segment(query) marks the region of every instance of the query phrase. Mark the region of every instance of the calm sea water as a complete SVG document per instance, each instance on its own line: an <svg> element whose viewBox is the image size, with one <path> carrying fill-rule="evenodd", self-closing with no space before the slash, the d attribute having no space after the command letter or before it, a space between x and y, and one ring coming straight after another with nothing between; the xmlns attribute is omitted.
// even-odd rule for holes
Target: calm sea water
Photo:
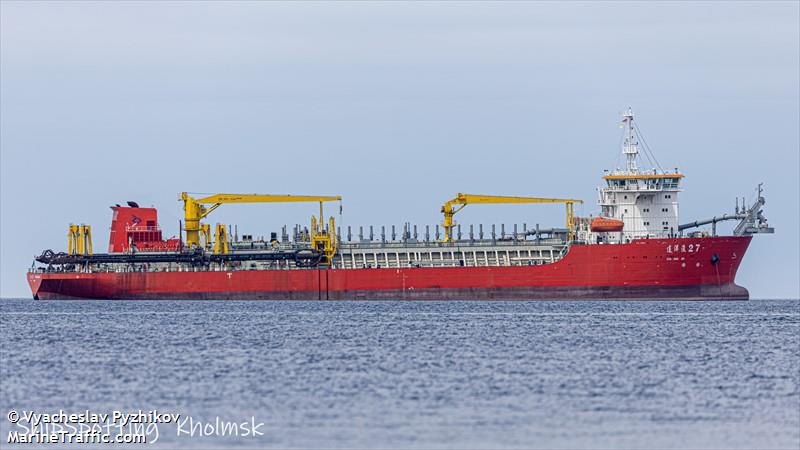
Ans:
<svg viewBox="0 0 800 450"><path fill-rule="evenodd" d="M66 412L163 411L205 423L214 420L263 423L260 437L178 436L178 426L159 424L157 445L189 447L375 447L712 448L800 448L800 301L696 302L136 302L105 301L37 302L27 300L0 300L0 429L4 446L10 426L7 411Z"/></svg>

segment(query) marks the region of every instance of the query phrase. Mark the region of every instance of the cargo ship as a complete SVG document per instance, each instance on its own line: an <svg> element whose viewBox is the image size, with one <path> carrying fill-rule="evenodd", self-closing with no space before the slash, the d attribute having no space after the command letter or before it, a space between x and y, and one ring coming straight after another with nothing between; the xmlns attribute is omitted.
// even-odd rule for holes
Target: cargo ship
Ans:
<svg viewBox="0 0 800 450"><path fill-rule="evenodd" d="M679 225L678 200L683 173L663 170L642 138L630 108L622 115L624 167L605 171L598 192L598 215L578 218L573 212L580 199L459 194L441 206L442 225L419 227L406 223L398 227L359 227L355 237L351 226L342 231L334 217L324 220L323 206L330 202L341 202L340 196L217 194L198 198L185 192L180 195L185 215L176 238L164 238L155 207L140 207L136 202L113 206L108 252L93 253L91 225L69 225L66 253L47 250L36 257L27 277L34 299L268 299L336 300L359 299L418 300L557 299L748 300L749 292L735 282L736 273L754 234L774 233L763 214L764 196L759 184L757 198L749 205L737 198L735 212ZM319 206L319 216L312 216L310 226L285 226L267 237L241 234L236 226L203 223L209 214L224 204L275 202L308 202ZM565 205L565 226L546 228L524 224L461 227L454 215L470 204L527 204L556 203ZM737 221L730 236L717 235L717 223L729 220ZM653 167L639 169L645 157Z"/></svg>

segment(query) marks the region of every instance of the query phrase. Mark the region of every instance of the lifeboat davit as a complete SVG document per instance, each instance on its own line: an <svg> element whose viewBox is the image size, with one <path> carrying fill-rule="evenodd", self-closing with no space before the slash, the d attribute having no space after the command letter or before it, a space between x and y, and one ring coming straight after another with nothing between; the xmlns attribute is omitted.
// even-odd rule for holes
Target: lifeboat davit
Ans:
<svg viewBox="0 0 800 450"><path fill-rule="evenodd" d="M596 217L591 220L590 228L592 232L615 232L623 230L624 223L623 221L609 218L600 217Z"/></svg>

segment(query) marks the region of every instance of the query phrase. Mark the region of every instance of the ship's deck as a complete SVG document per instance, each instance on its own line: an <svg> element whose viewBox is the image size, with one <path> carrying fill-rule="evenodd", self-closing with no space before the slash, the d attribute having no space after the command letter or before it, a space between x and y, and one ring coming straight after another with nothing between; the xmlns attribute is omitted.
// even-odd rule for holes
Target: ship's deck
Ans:
<svg viewBox="0 0 800 450"><path fill-rule="evenodd" d="M569 247L563 239L546 239L464 240L451 242L421 241L410 239L402 241L365 241L340 243L330 267L336 269L380 268L459 267L500 267L549 264L559 260L565 255ZM81 273L104 272L176 272L203 270L302 270L317 266L297 257L311 251L308 242L276 242L271 243L257 242L234 242L230 253L222 254L182 252L142 252L135 254L97 254L86 257L73 258L70 262L30 269L35 272L72 272Z"/></svg>

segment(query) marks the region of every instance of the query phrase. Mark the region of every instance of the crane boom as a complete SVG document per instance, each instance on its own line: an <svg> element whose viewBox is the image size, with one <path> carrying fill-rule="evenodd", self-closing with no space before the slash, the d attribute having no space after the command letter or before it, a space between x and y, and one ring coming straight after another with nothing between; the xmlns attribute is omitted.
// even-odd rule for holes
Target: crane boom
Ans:
<svg viewBox="0 0 800 450"><path fill-rule="evenodd" d="M319 202L338 201L342 200L342 196L315 196L293 195L275 195L269 194L265 195L259 194L216 194L194 200L200 204L244 203L271 203L300 202Z"/></svg>
<svg viewBox="0 0 800 450"><path fill-rule="evenodd" d="M323 202L342 201L342 196L316 196L294 195L244 194L224 194L220 193L197 199L191 196L186 192L182 192L179 200L184 202L186 240L186 246L200 246L201 225L200 221L217 208L223 204L230 203L279 203L302 202L319 202L320 214L319 229L312 229L312 244L316 247L317 242L325 248L325 253L332 255L335 250L335 243L334 230L330 229L330 235L324 231ZM311 220L314 224L318 222Z"/></svg>
<svg viewBox="0 0 800 450"><path fill-rule="evenodd" d="M571 199L508 196L482 195L458 193L456 197L448 201L442 206L441 211L444 215L443 228L444 226L444 237L443 242L448 242L452 240L452 230L455 225L453 218L456 213L460 211L468 204L511 204L534 203L564 203L566 206L566 223L571 235L574 228L574 203L583 203L583 200Z"/></svg>

